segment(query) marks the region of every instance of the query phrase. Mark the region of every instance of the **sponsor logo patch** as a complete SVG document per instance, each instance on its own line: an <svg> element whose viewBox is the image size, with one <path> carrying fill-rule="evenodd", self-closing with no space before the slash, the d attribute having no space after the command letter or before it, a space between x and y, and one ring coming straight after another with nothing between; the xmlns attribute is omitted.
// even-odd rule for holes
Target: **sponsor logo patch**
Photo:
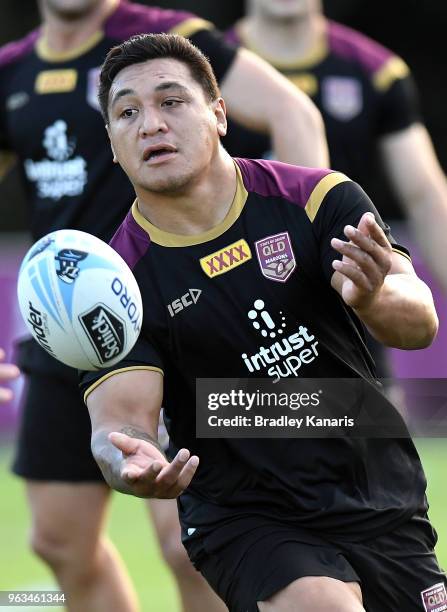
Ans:
<svg viewBox="0 0 447 612"><path fill-rule="evenodd" d="M349 121L360 113L363 107L363 95L360 82L356 79L345 77L326 77L322 83L322 103L324 108L334 117L342 121Z"/></svg>
<svg viewBox="0 0 447 612"><path fill-rule="evenodd" d="M24 92L17 92L10 95L6 100L5 106L7 110L12 112L21 108L26 105L29 101L29 97L28 93Z"/></svg>
<svg viewBox="0 0 447 612"><path fill-rule="evenodd" d="M100 303L89 310L79 315L79 320L87 335L101 363L104 363L120 354L125 346L125 329L123 320L120 318L106 306Z"/></svg>
<svg viewBox="0 0 447 612"><path fill-rule="evenodd" d="M211 278L225 273L249 261L252 257L249 246L243 238L215 252L200 259L200 265L207 276Z"/></svg>
<svg viewBox="0 0 447 612"><path fill-rule="evenodd" d="M318 81L315 76L309 73L305 73L297 75L287 75L287 78L297 87L308 95L310 96L314 96L317 94L319 86Z"/></svg>
<svg viewBox="0 0 447 612"><path fill-rule="evenodd" d="M446 587L444 583L438 583L421 592L422 600L425 612L443 612L447 610L447 596Z"/></svg>
<svg viewBox="0 0 447 612"><path fill-rule="evenodd" d="M65 196L76 196L82 194L87 181L87 167L85 159L79 156L72 157L76 147L76 139L67 134L68 124L63 120L57 120L45 129L42 143L46 150L48 157L38 161L26 159L24 163L25 172L29 181L36 183L37 193L40 198L49 198L56 201Z"/></svg>
<svg viewBox="0 0 447 612"><path fill-rule="evenodd" d="M76 70L72 69L64 69L62 70L48 70L40 72L36 77L35 88L36 93L41 94L64 93L73 91L76 87L78 74Z"/></svg>
<svg viewBox="0 0 447 612"><path fill-rule="evenodd" d="M250 373L259 373L260 377L266 374L274 379L274 384L282 378L293 376L299 376L302 367L311 363L318 357L318 341L308 328L302 325L295 325L292 331L287 330L286 316L282 310L274 318L269 312L263 299L259 298L254 300L253 306L247 314L253 328L265 339L255 354L241 353L242 360ZM270 338L271 346L266 346Z"/></svg>
<svg viewBox="0 0 447 612"><path fill-rule="evenodd" d="M197 303L202 292L202 290L198 289L189 289L188 292L183 295L179 298L172 301L167 307L171 317L173 317L180 312L186 308L192 305Z"/></svg>
<svg viewBox="0 0 447 612"><path fill-rule="evenodd" d="M296 262L288 232L283 232L259 240L255 243L257 255L261 270L263 275L270 280L281 282L286 282L296 268Z"/></svg>

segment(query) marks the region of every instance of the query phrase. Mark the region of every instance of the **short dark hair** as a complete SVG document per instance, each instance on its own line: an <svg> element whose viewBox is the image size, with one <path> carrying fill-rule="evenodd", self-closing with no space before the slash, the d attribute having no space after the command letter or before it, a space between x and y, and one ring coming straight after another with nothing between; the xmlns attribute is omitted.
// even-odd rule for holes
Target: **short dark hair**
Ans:
<svg viewBox="0 0 447 612"><path fill-rule="evenodd" d="M110 89L115 76L123 69L131 65L154 59L167 58L173 58L187 65L193 78L200 84L207 98L212 101L217 99L220 95L218 84L210 63L200 50L184 37L172 34L142 34L136 35L109 50L101 70L98 97L101 110L104 119L108 124L108 106Z"/></svg>

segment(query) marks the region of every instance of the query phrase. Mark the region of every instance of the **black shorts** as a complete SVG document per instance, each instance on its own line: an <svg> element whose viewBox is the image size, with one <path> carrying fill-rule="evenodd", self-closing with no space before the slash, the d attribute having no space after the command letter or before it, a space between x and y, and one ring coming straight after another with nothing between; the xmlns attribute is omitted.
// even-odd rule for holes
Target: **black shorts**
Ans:
<svg viewBox="0 0 447 612"><path fill-rule="evenodd" d="M91 438L91 426L88 411L83 401L74 375L73 382L54 376L32 373L27 378L15 458L13 464L13 471L18 475L31 480L74 482L105 482L91 452L90 444Z"/></svg>
<svg viewBox="0 0 447 612"><path fill-rule="evenodd" d="M359 582L366 612L427 612L447 610L447 599L443 608L441 603L446 591L447 578L440 570L434 551L436 534L425 516L415 516L403 525L384 535L358 543L348 543L324 538L301 528L259 519L243 518L217 528L207 536L200 537L198 528L192 537L184 536L184 542L192 562L227 605L231 612L254 612L258 610L257 602L265 600L298 578L306 576L326 576L346 582ZM430 587L440 585L435 594L430 593Z"/></svg>

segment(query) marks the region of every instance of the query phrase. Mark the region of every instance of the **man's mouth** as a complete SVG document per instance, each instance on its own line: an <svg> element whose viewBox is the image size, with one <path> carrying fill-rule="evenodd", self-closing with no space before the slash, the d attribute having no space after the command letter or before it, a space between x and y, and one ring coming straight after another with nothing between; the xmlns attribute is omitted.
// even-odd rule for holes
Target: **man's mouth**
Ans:
<svg viewBox="0 0 447 612"><path fill-rule="evenodd" d="M148 162L157 160L161 160L170 156L171 156L177 152L176 148L171 145L160 144L151 146L146 149L143 154L143 161Z"/></svg>

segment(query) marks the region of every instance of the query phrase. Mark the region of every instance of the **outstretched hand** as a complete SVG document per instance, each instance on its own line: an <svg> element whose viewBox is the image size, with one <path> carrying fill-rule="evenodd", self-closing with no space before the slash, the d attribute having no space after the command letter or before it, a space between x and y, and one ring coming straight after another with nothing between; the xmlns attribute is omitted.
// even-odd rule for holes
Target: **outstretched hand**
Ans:
<svg viewBox="0 0 447 612"><path fill-rule="evenodd" d="M367 211L361 218L357 228L348 225L344 228L344 232L349 242L334 238L330 242L334 249L343 255L342 260L334 260L332 266L342 277L342 283L340 293L345 303L355 309L361 310L369 307L382 287L385 278L390 271L392 263L392 250L391 245L382 229L377 223L373 214Z"/></svg>
<svg viewBox="0 0 447 612"><path fill-rule="evenodd" d="M162 452L153 444L145 440L128 436L118 432L111 432L108 437L112 444L122 452L123 456L121 468L121 478L131 488L135 495L142 497L168 499L178 497L189 485L195 473L199 463L199 457L190 455L188 449L181 449L172 462L168 462Z"/></svg>
<svg viewBox="0 0 447 612"><path fill-rule="evenodd" d="M0 382L8 382L16 378L20 375L20 371L15 365L7 363L0 363L0 378ZM0 403L8 402L12 399L13 395L13 391L0 385ZM5 354L4 350L0 348L0 362L5 358Z"/></svg>

